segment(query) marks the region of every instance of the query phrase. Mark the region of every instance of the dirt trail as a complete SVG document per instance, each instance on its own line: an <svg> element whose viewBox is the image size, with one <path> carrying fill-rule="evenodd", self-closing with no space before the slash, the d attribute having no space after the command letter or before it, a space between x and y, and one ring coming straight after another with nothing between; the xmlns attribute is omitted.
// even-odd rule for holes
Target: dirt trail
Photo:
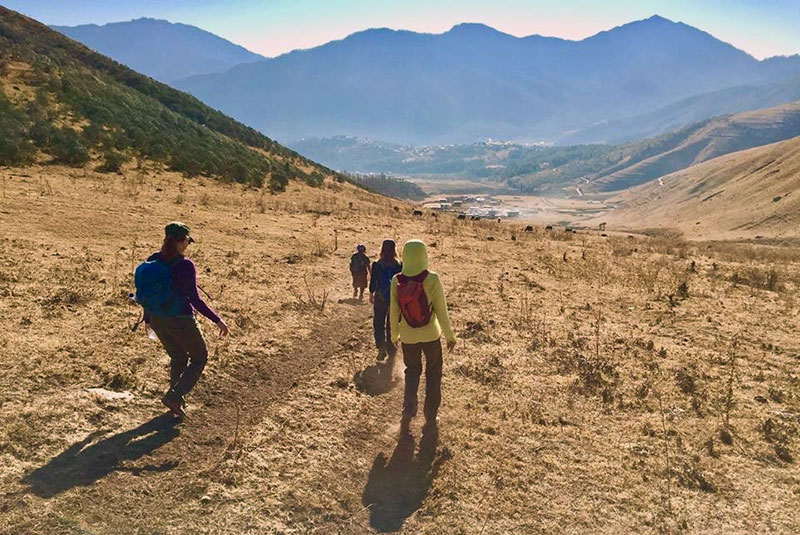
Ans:
<svg viewBox="0 0 800 535"><path fill-rule="evenodd" d="M27 492L55 502L55 509L80 510L83 519L96 519L98 524L79 527L103 533L130 532L132 526L147 526L146 517L168 518L175 505L188 498L197 498L199 480L221 475L222 464L240 445L243 435L263 418L266 410L274 403L280 403L289 390L300 387L303 381L316 374L356 330L369 324L369 306L345 303L334 304L310 335L288 351L263 359L255 355L234 365L225 383L212 391L202 379L191 397L196 402L202 402L204 407L189 413L186 421L181 423L161 411L150 418L144 417L140 426L107 437L102 430L91 434L24 478L29 489L16 495L17 505L25 505ZM121 495L135 499L120 501Z"/></svg>

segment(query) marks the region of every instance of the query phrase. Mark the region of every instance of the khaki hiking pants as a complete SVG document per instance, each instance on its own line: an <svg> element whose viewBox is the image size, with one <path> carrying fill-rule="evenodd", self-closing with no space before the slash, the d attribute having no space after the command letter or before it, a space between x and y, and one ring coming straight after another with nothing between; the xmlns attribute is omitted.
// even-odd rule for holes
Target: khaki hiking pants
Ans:
<svg viewBox="0 0 800 535"><path fill-rule="evenodd" d="M409 416L416 416L418 403L417 395L422 369L422 355L425 354L425 366L426 388L424 407L424 413L426 420L431 421L435 419L441 402L442 354L442 348L440 338L434 341L411 344L402 343L403 358L405 366L405 385L403 414Z"/></svg>
<svg viewBox="0 0 800 535"><path fill-rule="evenodd" d="M166 396L171 399L180 400L193 388L200 377L207 362L208 353L206 343L195 316L168 317L164 316L151 316L149 324L158 337L170 358L170 388Z"/></svg>

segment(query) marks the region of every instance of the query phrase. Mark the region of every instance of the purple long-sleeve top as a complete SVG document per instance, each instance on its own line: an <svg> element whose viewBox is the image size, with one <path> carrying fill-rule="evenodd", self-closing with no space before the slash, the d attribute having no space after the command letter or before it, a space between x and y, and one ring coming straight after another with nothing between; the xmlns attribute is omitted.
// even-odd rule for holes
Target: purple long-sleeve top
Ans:
<svg viewBox="0 0 800 535"><path fill-rule="evenodd" d="M194 263L189 259L182 256L171 265L171 281L173 289L178 295L183 296L185 300L182 312L183 315L193 315L195 310L200 313L214 323L218 322L220 318L204 301L198 293L196 278L196 268ZM152 261L160 258L160 251L150 256L147 260ZM145 321L149 324L149 315L145 313Z"/></svg>

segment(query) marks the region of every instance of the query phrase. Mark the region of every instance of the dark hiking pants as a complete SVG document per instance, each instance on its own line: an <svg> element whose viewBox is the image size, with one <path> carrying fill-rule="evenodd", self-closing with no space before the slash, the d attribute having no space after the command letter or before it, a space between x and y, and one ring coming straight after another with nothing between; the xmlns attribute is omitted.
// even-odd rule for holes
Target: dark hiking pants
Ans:
<svg viewBox="0 0 800 535"><path fill-rule="evenodd" d="M402 344L403 358L405 366L405 390L403 412L405 416L414 416L417 412L417 395L422 369L422 355L425 354L425 367L426 387L424 407L424 413L426 420L433 421L436 417L441 400L442 356L442 343L438 340L413 344Z"/></svg>
<svg viewBox="0 0 800 535"><path fill-rule="evenodd" d="M379 349L383 347L388 348L391 341L389 314L389 303L380 296L376 294L374 301L374 307L373 328L376 347Z"/></svg>
<svg viewBox="0 0 800 535"><path fill-rule="evenodd" d="M208 353L205 341L196 319L192 316L169 317L161 316L152 316L150 326L158 337L170 358L170 388L166 396L171 399L179 400L193 388L201 375L207 361Z"/></svg>

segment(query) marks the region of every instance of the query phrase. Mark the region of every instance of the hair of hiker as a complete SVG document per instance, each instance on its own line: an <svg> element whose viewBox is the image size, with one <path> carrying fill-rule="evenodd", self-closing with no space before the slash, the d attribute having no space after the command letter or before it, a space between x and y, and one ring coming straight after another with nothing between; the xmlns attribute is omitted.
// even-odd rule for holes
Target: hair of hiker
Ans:
<svg viewBox="0 0 800 535"><path fill-rule="evenodd" d="M169 261L175 259L179 254L177 248L177 244L183 240L179 239L174 236L166 236L163 242L160 253L163 260Z"/></svg>
<svg viewBox="0 0 800 535"><path fill-rule="evenodd" d="M380 258L386 262L390 262L397 259L397 253L396 248L382 248L380 252Z"/></svg>

